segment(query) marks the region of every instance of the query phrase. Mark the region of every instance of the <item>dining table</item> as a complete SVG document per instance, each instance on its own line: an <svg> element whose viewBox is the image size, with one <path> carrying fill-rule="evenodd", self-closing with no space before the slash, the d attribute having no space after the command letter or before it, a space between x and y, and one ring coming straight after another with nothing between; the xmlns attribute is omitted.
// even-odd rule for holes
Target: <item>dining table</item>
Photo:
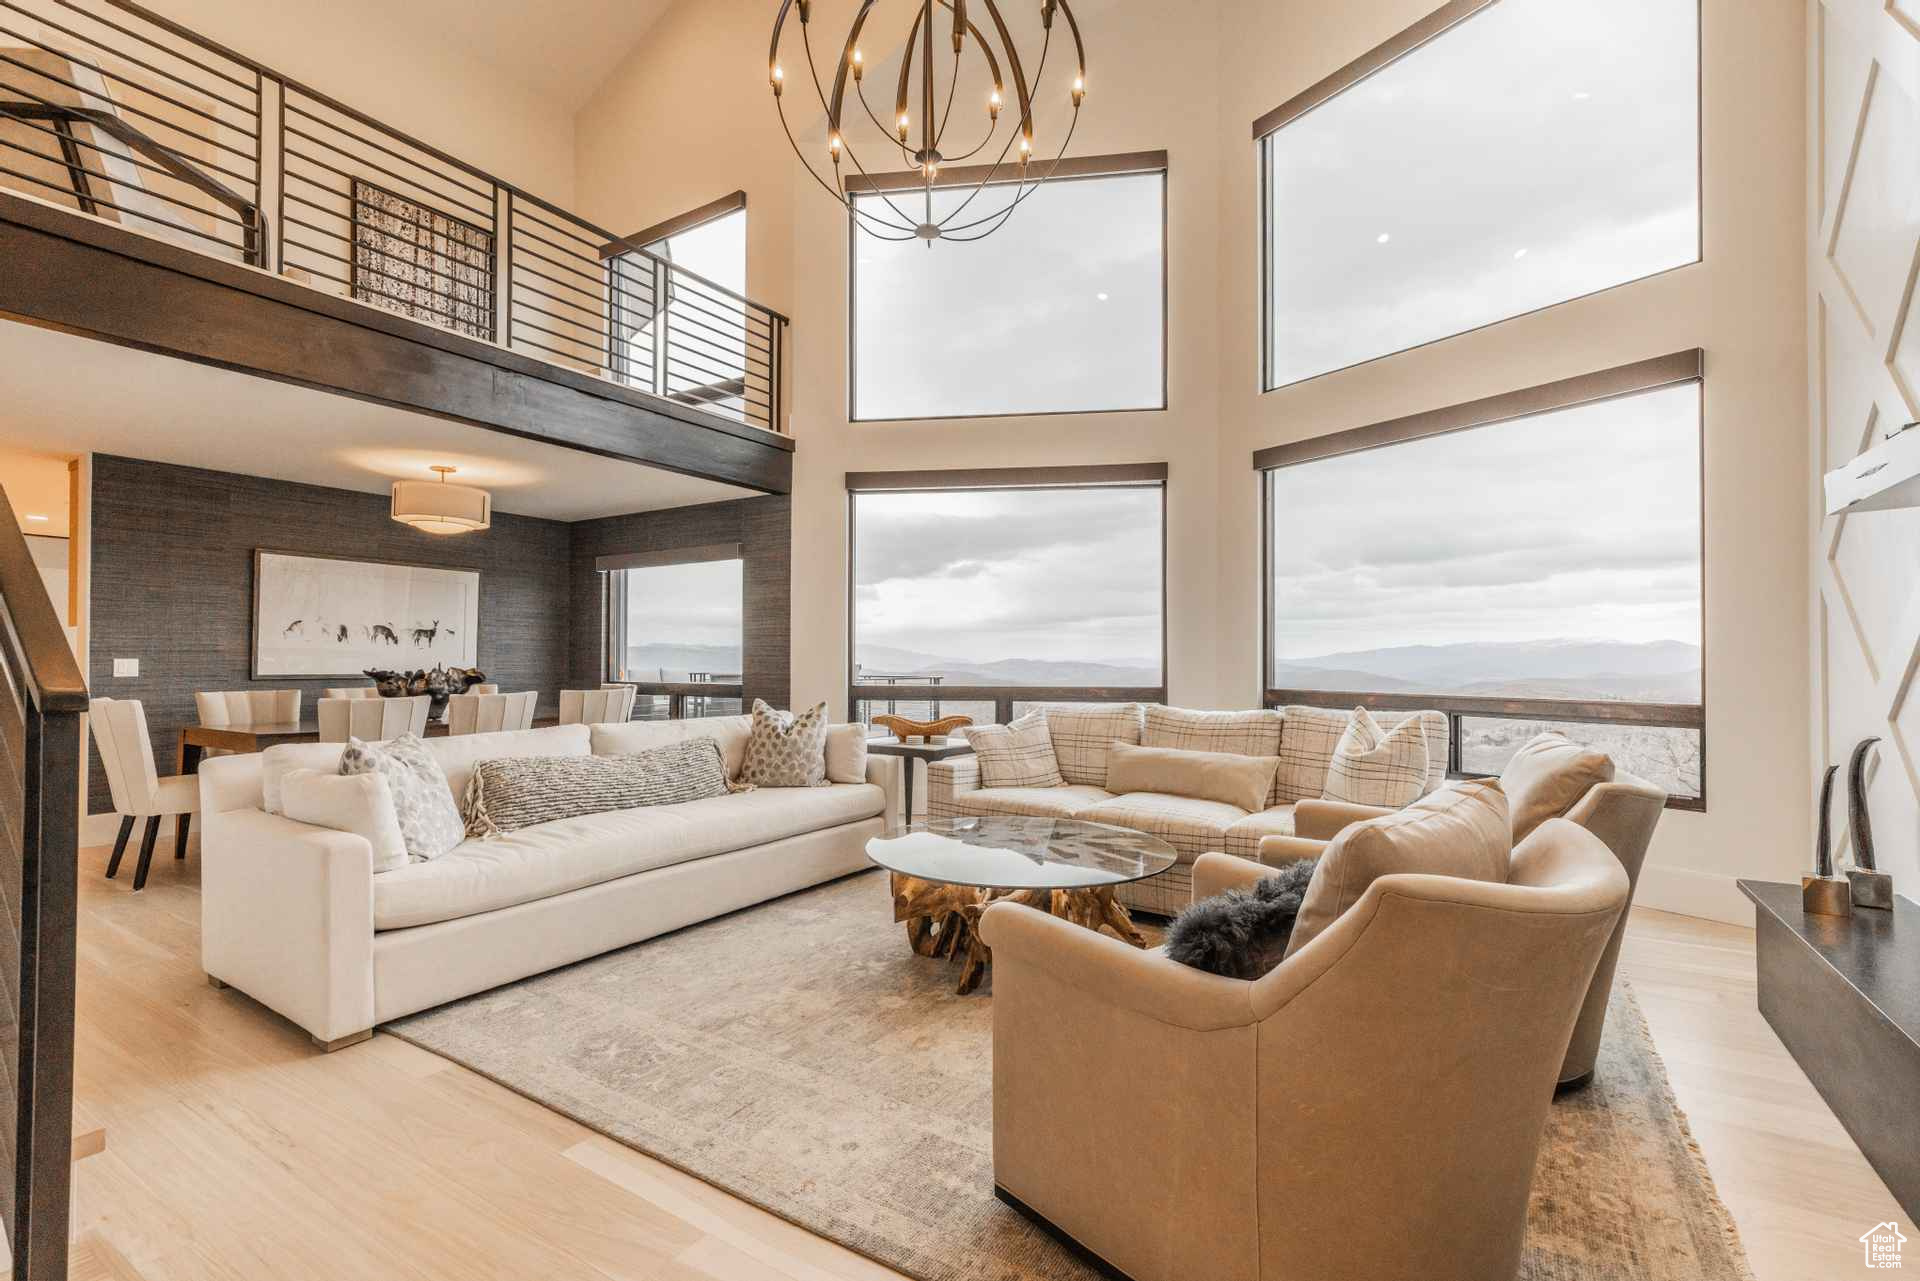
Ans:
<svg viewBox="0 0 1920 1281"><path fill-rule="evenodd" d="M179 732L177 773L195 774L208 749L236 753L255 753L280 744L319 742L317 717L293 722L263 723L242 727L215 727L197 724L184 726ZM558 713L541 713L534 716L531 723L535 729L559 725ZM445 721L429 721L425 731L427 737L446 737L450 731Z"/></svg>

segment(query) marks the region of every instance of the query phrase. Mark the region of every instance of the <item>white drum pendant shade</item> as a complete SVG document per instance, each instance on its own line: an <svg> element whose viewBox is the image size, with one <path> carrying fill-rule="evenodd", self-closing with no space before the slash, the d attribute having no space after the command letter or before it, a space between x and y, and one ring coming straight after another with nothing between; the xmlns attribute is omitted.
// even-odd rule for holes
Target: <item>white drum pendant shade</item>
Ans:
<svg viewBox="0 0 1920 1281"><path fill-rule="evenodd" d="M391 516L395 520L433 534L454 534L488 529L491 522L491 494L487 491L473 487L446 483L445 476L455 469L434 467L441 475L438 481L401 480L393 482Z"/></svg>

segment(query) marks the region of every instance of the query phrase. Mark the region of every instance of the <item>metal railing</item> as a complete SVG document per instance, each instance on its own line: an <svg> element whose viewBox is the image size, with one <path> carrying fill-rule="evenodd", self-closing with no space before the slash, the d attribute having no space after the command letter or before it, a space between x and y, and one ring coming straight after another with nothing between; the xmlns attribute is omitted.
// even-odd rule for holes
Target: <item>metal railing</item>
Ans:
<svg viewBox="0 0 1920 1281"><path fill-rule="evenodd" d="M12 1276L29 1281L65 1281L67 1270L76 954L79 788L87 691L63 628L11 508L0 502L0 665L6 676L0 698L0 921L0 1085L6 1165L13 1172L0 1212L12 1254Z"/></svg>
<svg viewBox="0 0 1920 1281"><path fill-rule="evenodd" d="M786 317L128 0L0 0L0 185L278 273L324 290L733 421L782 433ZM267 233L268 207L279 241Z"/></svg>
<svg viewBox="0 0 1920 1281"><path fill-rule="evenodd" d="M912 719L938 719L945 714L973 714L976 723L1009 723L1029 705L1064 703L1164 703L1166 695L1165 687L1134 687L972 686L939 684L937 692L918 699L902 698L910 680L945 681L940 677L894 677L863 673L847 688L849 718L870 724L873 715L882 713L905 715Z"/></svg>

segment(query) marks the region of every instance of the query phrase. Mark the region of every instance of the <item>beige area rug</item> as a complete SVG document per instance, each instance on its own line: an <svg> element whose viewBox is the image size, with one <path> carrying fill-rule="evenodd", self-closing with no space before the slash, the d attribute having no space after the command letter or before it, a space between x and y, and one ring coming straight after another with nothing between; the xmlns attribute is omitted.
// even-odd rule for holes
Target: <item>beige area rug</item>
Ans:
<svg viewBox="0 0 1920 1281"><path fill-rule="evenodd" d="M885 875L872 871L401 1021L386 1029L819 1234L924 1281L1091 1281L1097 1274L991 1195L990 985L970 997L954 996L951 964L912 955L892 919ZM1530 1281L1751 1281L1735 1231L1691 1140L1632 995L1617 987L1596 1085L1555 1105L1536 1180L1523 1276Z"/></svg>

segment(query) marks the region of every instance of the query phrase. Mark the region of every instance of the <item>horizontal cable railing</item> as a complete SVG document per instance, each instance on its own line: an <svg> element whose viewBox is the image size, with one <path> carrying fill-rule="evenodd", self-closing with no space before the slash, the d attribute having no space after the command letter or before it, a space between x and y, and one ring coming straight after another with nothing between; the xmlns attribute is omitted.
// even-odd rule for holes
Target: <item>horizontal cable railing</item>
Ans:
<svg viewBox="0 0 1920 1281"><path fill-rule="evenodd" d="M848 699L851 719L871 725L875 715L888 714L915 720L934 720L953 715L970 715L976 724L1007 723L1039 704L1065 703L1162 703L1166 697L1165 687L1085 687L948 685L939 677L879 677L863 673L863 679L849 686Z"/></svg>
<svg viewBox="0 0 1920 1281"><path fill-rule="evenodd" d="M708 413L772 431L785 431L781 389L786 317L617 236L338 101L203 38L127 0L0 0L0 185L265 268L326 291ZM278 238L268 235L267 206Z"/></svg>
<svg viewBox="0 0 1920 1281"><path fill-rule="evenodd" d="M1376 711L1439 711L1449 722L1449 773L1457 778L1498 774L1515 749L1539 732L1557 730L1589 746L1607 751L1619 766L1668 790L1670 808L1697 810L1705 808L1704 773L1705 711L1701 704L1650 703L1608 699L1579 700L1275 688L1265 693L1267 707L1298 705L1348 710L1360 705Z"/></svg>

